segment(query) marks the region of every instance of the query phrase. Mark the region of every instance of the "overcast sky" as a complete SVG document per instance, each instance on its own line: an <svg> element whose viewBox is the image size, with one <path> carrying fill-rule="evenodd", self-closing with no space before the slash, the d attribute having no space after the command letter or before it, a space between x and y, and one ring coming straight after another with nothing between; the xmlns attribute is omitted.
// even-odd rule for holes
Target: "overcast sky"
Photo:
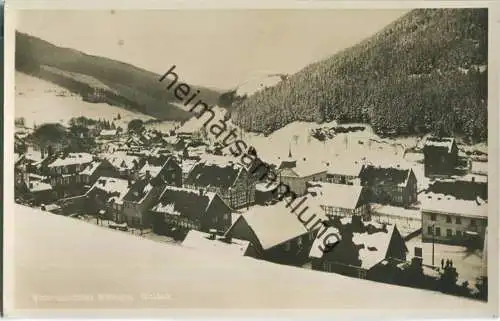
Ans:
<svg viewBox="0 0 500 321"><path fill-rule="evenodd" d="M194 84L226 89L231 88L257 74L269 72L294 73L310 63L322 59L371 35L407 12L407 10L244 10L122 11L57 11L40 10L20 12L18 18L18 30L41 38L57 45L77 49L89 54L104 56L133 64L160 74L175 64L180 77Z"/></svg>

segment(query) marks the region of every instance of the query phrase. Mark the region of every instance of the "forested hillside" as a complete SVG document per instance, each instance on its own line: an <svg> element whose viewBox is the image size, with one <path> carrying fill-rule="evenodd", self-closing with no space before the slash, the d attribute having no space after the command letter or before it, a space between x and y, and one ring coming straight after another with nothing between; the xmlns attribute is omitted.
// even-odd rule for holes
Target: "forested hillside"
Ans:
<svg viewBox="0 0 500 321"><path fill-rule="evenodd" d="M160 75L147 71L125 63L102 57L92 56L73 49L58 47L43 40L16 31L16 70L49 81L80 95L89 102L103 102L133 110L164 120L188 120L192 114L168 103L179 101L174 97L172 92L165 89L165 85L159 82ZM216 103L219 96L218 92L205 88L190 86L201 91L200 98L209 103Z"/></svg>
<svg viewBox="0 0 500 321"><path fill-rule="evenodd" d="M291 122L299 120L321 122L335 120L342 122L368 122L380 134L406 135L433 132L440 134L457 134L475 141L487 140L487 89L488 9L416 9L397 20L370 38L327 59L310 65L274 87L263 90L232 106L232 116L234 121L247 130L269 133ZM324 32L342 32L338 30L324 30Z"/></svg>

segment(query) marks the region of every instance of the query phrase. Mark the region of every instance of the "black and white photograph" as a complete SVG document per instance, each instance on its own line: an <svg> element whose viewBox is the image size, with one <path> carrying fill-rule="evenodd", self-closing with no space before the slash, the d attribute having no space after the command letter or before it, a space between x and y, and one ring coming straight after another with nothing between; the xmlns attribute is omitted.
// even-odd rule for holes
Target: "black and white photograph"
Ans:
<svg viewBox="0 0 500 321"><path fill-rule="evenodd" d="M5 307L6 316L49 315L120 311L127 317L143 311L162 311L163 318L181 311L210 310L214 311L331 310L326 316L369 314L427 317L454 316L494 317L498 310L498 216L496 183L498 84L493 84L491 48L493 10L487 6L426 7L346 7L303 5L278 7L148 8L10 7L6 5L6 60L12 91L5 112L5 209L5 232L10 234L4 256L11 293Z"/></svg>

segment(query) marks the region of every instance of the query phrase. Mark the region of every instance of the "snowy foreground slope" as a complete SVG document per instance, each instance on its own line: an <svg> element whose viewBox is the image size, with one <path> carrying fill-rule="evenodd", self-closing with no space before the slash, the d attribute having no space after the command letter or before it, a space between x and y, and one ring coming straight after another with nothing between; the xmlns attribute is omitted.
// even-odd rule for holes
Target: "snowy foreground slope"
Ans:
<svg viewBox="0 0 500 321"><path fill-rule="evenodd" d="M345 312L351 314L368 313L367 309L391 309L389 313L411 315L410 308L418 317L456 314L465 315L477 315L486 313L487 305L483 303L421 290L387 285L325 273L274 264L241 257L218 256L214 253L207 253L148 240L122 232L110 230L70 218L55 215L17 205L14 210L15 259L13 263L15 275L15 309L88 309L92 308L121 309L133 308L246 309L354 309Z"/></svg>

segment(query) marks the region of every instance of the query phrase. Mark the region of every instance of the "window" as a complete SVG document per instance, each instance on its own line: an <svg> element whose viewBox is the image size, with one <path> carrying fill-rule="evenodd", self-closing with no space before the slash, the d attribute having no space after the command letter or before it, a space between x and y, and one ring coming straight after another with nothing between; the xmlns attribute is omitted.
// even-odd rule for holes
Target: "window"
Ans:
<svg viewBox="0 0 500 321"><path fill-rule="evenodd" d="M459 237L463 236L462 235L461 231L456 230L458 231L456 231L456 236Z"/></svg>
<svg viewBox="0 0 500 321"><path fill-rule="evenodd" d="M473 226L476 226L476 221L473 219L471 219L471 223L469 223Z"/></svg>
<svg viewBox="0 0 500 321"><path fill-rule="evenodd" d="M451 217L450 216L446 216L446 223L451 223L452 221Z"/></svg>
<svg viewBox="0 0 500 321"><path fill-rule="evenodd" d="M461 222L461 218L460 217L456 217L456 224L463 224Z"/></svg>
<svg viewBox="0 0 500 321"><path fill-rule="evenodd" d="M297 246L300 247L302 246L302 237L299 237L297 240Z"/></svg>
<svg viewBox="0 0 500 321"><path fill-rule="evenodd" d="M433 233L433 227L432 226L428 226L428 232L427 230L428 234L432 235Z"/></svg>
<svg viewBox="0 0 500 321"><path fill-rule="evenodd" d="M451 229L447 229L446 232L447 237L451 237L452 235L452 230Z"/></svg>
<svg viewBox="0 0 500 321"><path fill-rule="evenodd" d="M436 214L435 213L431 213L430 216L432 221L436 221Z"/></svg>
<svg viewBox="0 0 500 321"><path fill-rule="evenodd" d="M441 236L441 231L440 227L436 227L435 231L435 235L437 236Z"/></svg>

